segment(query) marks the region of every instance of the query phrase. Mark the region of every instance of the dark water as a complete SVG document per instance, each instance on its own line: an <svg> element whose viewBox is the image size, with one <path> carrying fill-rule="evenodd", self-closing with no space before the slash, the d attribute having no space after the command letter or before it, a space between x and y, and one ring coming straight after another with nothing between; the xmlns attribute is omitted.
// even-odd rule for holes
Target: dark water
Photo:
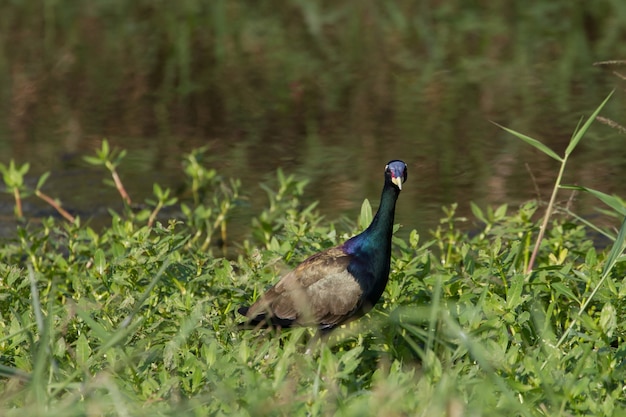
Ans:
<svg viewBox="0 0 626 417"><path fill-rule="evenodd" d="M619 43L604 41L593 24L561 29L571 38L534 36L525 50L506 37L465 38L461 32L456 43L438 49L413 46L409 35L401 40L409 47L376 54L378 41L388 48L398 45L392 32L381 40L371 35L332 38L340 28L329 28L327 38L307 39L305 46L321 55L319 68L297 57L299 43L274 62L262 43L253 43L230 63L227 50L217 49L203 62L203 40L188 43L194 60L189 67L189 85L167 74L173 60L157 50L151 73L141 74L139 64L126 61L122 53L111 60L94 48L106 46L98 36L106 31L105 19L86 14L70 47L54 49L49 67L38 66L38 54L5 43L6 59L0 62L0 86L6 87L0 99L0 162L31 163L27 179L33 188L42 172L52 172L43 192L61 201L64 207L96 225L108 223L107 207L121 208L119 194L104 182L109 173L83 163L82 156L93 154L103 138L129 152L118 171L134 203L150 197L154 181L178 191L183 188L182 156L198 146L209 146L206 162L224 178L240 178L245 202L234 211L230 226L236 240L246 237L250 221L268 203L259 183L274 181L277 167L311 181L305 192L305 202L320 201L319 209L330 221L346 215L355 220L364 197L377 206L385 163L398 158L408 162L409 177L397 207L396 221L404 225L403 235L413 228L424 234L437 225L444 205L459 203L458 215L471 217L469 206L471 200L481 206L507 204L513 209L528 199L548 200L559 166L554 161L494 125L491 120L539 139L561 155L581 118L589 115L614 88L616 92L601 115L626 125L624 80L613 73L614 67L596 67L592 48L571 60L567 53L601 45L604 59L615 58ZM606 193L626 196L626 136L616 129L595 122L569 162L564 182L594 188ZM10 236L15 232L12 195L3 192L0 196L0 236ZM24 201L25 216L31 220L56 213L32 195ZM589 196L577 194L570 203L573 211L586 216L601 204ZM547 32L550 26L530 15L531 27L511 28L510 39L523 39L523 29L535 34L535 23ZM336 47L328 39L355 46L348 54L323 55L319 50ZM271 2L264 2L263 10L250 11L251 18L273 19ZM288 64L304 68L290 78L274 74ZM495 14L476 28L502 31ZM34 33L13 27L13 41L28 39ZM239 3L240 29L245 35L246 8ZM132 50L149 55L148 41ZM111 38L112 48L124 49L120 38ZM373 24L365 12L355 24ZM565 204L573 195L562 190L560 200ZM279 34L275 38L286 45L292 40ZM520 17L501 15L517 23ZM117 23L130 30L123 19ZM29 45L40 45L35 37Z"/></svg>
<svg viewBox="0 0 626 417"><path fill-rule="evenodd" d="M237 239L245 236L251 217L257 214L266 203L265 193L258 183L274 180L277 167L311 181L304 196L307 201L320 200L320 209L330 221L344 214L355 220L362 202L366 197L376 206L381 188L383 167L389 159L402 159L409 165L409 177L397 207L397 222L404 225L404 234L414 228L423 233L435 227L442 214L441 205L459 203L459 215L471 217L468 204L473 201L482 206L507 203L513 209L525 200L538 197L547 202L559 164L491 124L490 120L515 128L543 140L559 153L563 151L580 117L591 113L612 87L608 79L604 88L578 97L567 110L559 111L551 108L541 109L541 103L533 103L525 108L493 110L481 108L476 102L478 97L465 96L466 103L457 102L438 108L417 101L414 113L396 115L387 123L379 119L373 131L361 132L352 125L339 123L324 131L313 131L284 135L278 132L258 138L230 137L226 134L218 137L151 137L107 136L112 145L128 150L128 155L120 168L120 175L133 201L140 202L150 196L154 181L177 190L183 186L182 155L197 146L209 145L208 164L225 178L233 177L242 179L245 203L236 210L230 226ZM32 164L28 178L33 187L39 174L50 170L51 175L44 189L46 193L61 200L65 207L96 224L106 224L108 217L106 207L119 208L121 201L116 191L102 182L109 177L106 171L87 166L82 160L82 155L91 154L105 135L96 133L72 140L67 133L41 130L42 134L18 142L8 134L0 141L1 161L5 164L11 159ZM564 182L594 188L610 194L626 195L626 138L613 129L596 123L570 161ZM3 193L0 202L0 218L2 234L11 235L14 227L12 197ZM25 199L25 217L34 218L55 214L53 210L33 197ZM590 214L599 203L588 196L578 195L572 203L576 213ZM603 114L618 119L625 98L619 91ZM526 111L539 113L542 123L525 123ZM572 193L562 191L561 201L569 199Z"/></svg>

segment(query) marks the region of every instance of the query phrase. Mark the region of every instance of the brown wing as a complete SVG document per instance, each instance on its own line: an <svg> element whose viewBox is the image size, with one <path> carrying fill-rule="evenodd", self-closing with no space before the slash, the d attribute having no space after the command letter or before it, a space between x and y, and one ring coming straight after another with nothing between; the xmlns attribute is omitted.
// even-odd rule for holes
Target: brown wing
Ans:
<svg viewBox="0 0 626 417"><path fill-rule="evenodd" d="M262 297L249 308L246 315L249 319L269 318L284 325L292 324L301 325L320 325L324 327L332 327L346 320L361 306L361 299L362 289L352 275L348 272L347 268L351 258L340 249L335 247L312 256L304 261L291 272L282 277L280 281L266 292Z"/></svg>

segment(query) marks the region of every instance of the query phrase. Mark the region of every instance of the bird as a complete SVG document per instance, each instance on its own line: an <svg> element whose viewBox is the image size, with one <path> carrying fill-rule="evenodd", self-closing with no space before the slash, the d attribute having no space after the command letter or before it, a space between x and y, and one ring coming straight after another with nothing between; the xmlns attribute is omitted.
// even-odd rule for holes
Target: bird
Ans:
<svg viewBox="0 0 626 417"><path fill-rule="evenodd" d="M371 223L364 231L341 244L315 254L306 259L293 270L286 274L251 305L240 307L237 311L248 320L240 325L245 328L266 327L280 328L301 327L316 327L323 336L337 327L361 317L370 311L381 297L388 282L390 270L392 237L396 202L408 175L406 163L400 160L392 160L385 166L384 181L380 203L376 214Z"/></svg>

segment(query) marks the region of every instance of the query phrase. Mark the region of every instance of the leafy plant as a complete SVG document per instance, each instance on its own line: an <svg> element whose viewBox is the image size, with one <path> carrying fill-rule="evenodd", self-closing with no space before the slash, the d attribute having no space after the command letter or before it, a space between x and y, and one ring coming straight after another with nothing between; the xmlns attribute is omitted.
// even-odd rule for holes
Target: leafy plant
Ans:
<svg viewBox="0 0 626 417"><path fill-rule="evenodd" d="M561 164L551 196L546 210L532 254L525 270L527 274L531 272L541 243L554 207L554 205L558 191L561 186L562 177L569 157L576 147L592 123L596 118L613 93L610 93L602 103L587 120L580 129L576 129L564 153L563 157L560 156L544 144L537 140L507 128L500 126L503 129L536 148L545 154L556 160Z"/></svg>
<svg viewBox="0 0 626 417"><path fill-rule="evenodd" d="M201 241L200 250L205 252L209 247L216 231L220 232L221 245L224 250L228 239L227 232L227 226L230 214L238 203L241 183L238 179L231 179L227 181L217 175L215 170L206 168L201 162L203 156L207 151L207 147L193 151L184 158L184 171L189 181L189 185L193 198L193 206L185 202L181 203L180 208L193 232L188 244L189 248Z"/></svg>
<svg viewBox="0 0 626 417"><path fill-rule="evenodd" d="M130 198L125 189L117 171L117 168L126 155L126 151L124 150L111 149L107 140L105 138L102 142L100 149L96 150L96 156L85 156L84 160L88 163L95 166L104 166L111 174L114 185L118 191L124 202L128 205L132 203Z"/></svg>
<svg viewBox="0 0 626 417"><path fill-rule="evenodd" d="M242 241L237 256L215 256L210 243L239 202L239 181L223 179L201 162L204 149L186 156L184 166L188 181L187 201L156 184L153 188L155 199L136 213L128 207L120 214L111 211L111 224L97 231L80 223L45 219L38 225L20 225L17 237L0 246L0 412L4 415L192 415L471 415L620 415L626 411L623 393L626 323L619 318L626 315L625 221L616 235L605 233L615 242L607 252L597 249L589 233L592 227L575 216L550 216L528 274L537 203L471 210L480 226L470 234L462 231L470 220L456 215L456 204L445 208L440 224L427 238L412 230L406 240L395 236L390 280L382 300L368 315L332 333L328 342L307 353L310 329L241 331L235 310L277 279L279 259L293 265L310 254L358 232L372 218L372 208L366 199L361 206L359 221L338 222L344 229L325 223L313 204L302 204L306 181L279 171L275 181L263 185L269 200L251 224L250 239ZM590 191L619 215L623 215L621 197ZM112 153L100 150L102 166Z"/></svg>
<svg viewBox="0 0 626 417"><path fill-rule="evenodd" d="M13 194L15 202L15 214L17 218L23 218L22 203L22 196L26 189L24 183L24 176L28 171L31 166L27 163L19 167L16 166L13 160L11 160L8 167L0 163L0 168L7 191Z"/></svg>
<svg viewBox="0 0 626 417"><path fill-rule="evenodd" d="M603 269L599 280L591 293L581 301L578 313L556 343L557 347L564 342L589 306L598 291L607 278L626 248L626 207L618 197L609 196L601 192L583 187L565 186L561 184L562 177L568 158L574 150L591 124L596 118L613 93L611 93L586 121L580 129L576 129L562 158L542 143L534 139L506 128L503 128L561 163L561 167L545 214L539 232L530 260L525 269L526 274L530 273L537 255L552 212L557 193L559 188L577 189L589 192L614 209L616 213L624 217L620 230L614 242ZM605 326L608 319L604 318ZM609 312L610 317L615 313ZM562 263L562 259L557 263Z"/></svg>
<svg viewBox="0 0 626 417"><path fill-rule="evenodd" d="M57 210L57 212L70 222L74 222L75 218L68 212L62 208L61 203L40 190L49 176L49 172L44 173L39 179L34 190L30 190L25 184L24 179L30 168L30 164L26 163L20 167L16 166L13 160L11 160L8 167L0 163L0 171L3 176L3 180L7 189L13 194L15 203L14 213L18 219L23 219L24 215L22 208L22 200L26 197L33 193L41 199Z"/></svg>

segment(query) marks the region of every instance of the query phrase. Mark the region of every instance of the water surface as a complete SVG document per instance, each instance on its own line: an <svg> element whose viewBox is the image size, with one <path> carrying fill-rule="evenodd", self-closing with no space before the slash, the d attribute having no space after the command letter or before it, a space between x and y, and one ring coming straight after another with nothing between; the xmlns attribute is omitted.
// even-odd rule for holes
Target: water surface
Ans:
<svg viewBox="0 0 626 417"><path fill-rule="evenodd" d="M443 205L459 203L458 215L470 217L469 202L482 206L508 204L512 210L528 199L548 200L558 168L557 163L495 126L492 121L536 137L561 154L582 117L589 116L613 88L618 90L601 115L624 124L624 82L612 72L622 67L592 65L598 60L618 57L623 43L611 42L613 20L598 28L584 10L566 7L558 10L578 23L552 27L542 16L557 12L540 1L530 14L507 14L492 4L487 11L455 1L447 8L412 10L409 2L391 2L386 6L358 3L314 9L295 1L278 15L269 1L251 5L216 2L199 9L189 8L153 11L118 3L116 15L96 1L93 11L79 7L72 12L79 23L54 32L29 31L2 20L11 35L4 39L4 59L0 68L0 85L6 87L0 103L6 117L0 118L0 162L31 163L28 179L32 187L43 172L52 172L44 191L94 225L108 223L107 207L120 209L122 203L114 189L102 183L108 173L86 165L81 156L93 153L103 138L129 153L119 170L123 181L135 203L150 197L154 181L178 191L184 190L181 163L184 154L199 146L208 146L206 163L225 178L241 178L245 200L232 215L233 241L246 237L250 221L267 203L259 183L274 181L277 168L310 180L304 202L320 201L319 209L330 221L346 216L355 220L364 197L377 206L385 163L398 158L408 162L409 177L398 204L396 220L403 225L402 235L415 228L422 234L437 226ZM571 159L563 181L626 197L626 138L617 130L596 122ZM592 214L599 203L588 196L562 191L559 199L581 215ZM0 235L10 235L14 229L12 198L8 193L0 195ZM31 196L25 200L25 215L29 220L54 214L53 210ZM13 16L40 21L39 11L13 7ZM45 16L59 22L68 17L59 11ZM171 18L170 26L158 23Z"/></svg>

